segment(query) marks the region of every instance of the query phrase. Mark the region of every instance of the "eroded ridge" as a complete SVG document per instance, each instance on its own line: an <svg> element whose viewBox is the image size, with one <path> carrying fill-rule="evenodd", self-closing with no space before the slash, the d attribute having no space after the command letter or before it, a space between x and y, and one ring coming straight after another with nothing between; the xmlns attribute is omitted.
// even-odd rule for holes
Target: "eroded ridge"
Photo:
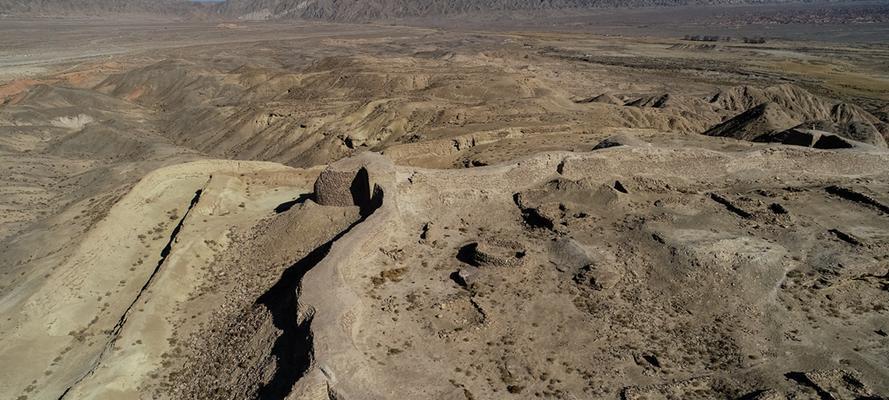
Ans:
<svg viewBox="0 0 889 400"><path fill-rule="evenodd" d="M832 179L823 175L842 154L807 151L805 160L779 172L768 167L776 161L797 155L796 150L744 154L623 147L602 153L542 155L507 164L462 171L436 171L398 167L396 186L398 214L376 213L342 242L304 278L299 301L302 320L310 319L314 352L312 366L295 386L294 397L331 392L335 398L381 398L422 396L463 398L592 396L642 399L672 394L721 398L769 398L761 396L801 396L822 391L833 396L874 396L885 391L885 371L876 364L857 358L835 335L864 343L880 343L883 290L888 241L879 231L886 221L869 217L869 209L835 209L845 200L817 189ZM857 180L883 187L881 155L863 153L855 164ZM852 324L826 337L815 320L841 318ZM742 159L746 167L744 176L715 191ZM397 384L406 375L423 386ZM386 234L358 239L362 232L375 231ZM792 377L815 376L818 383ZM814 343L836 343L828 350ZM834 365L837 356L849 361Z"/></svg>

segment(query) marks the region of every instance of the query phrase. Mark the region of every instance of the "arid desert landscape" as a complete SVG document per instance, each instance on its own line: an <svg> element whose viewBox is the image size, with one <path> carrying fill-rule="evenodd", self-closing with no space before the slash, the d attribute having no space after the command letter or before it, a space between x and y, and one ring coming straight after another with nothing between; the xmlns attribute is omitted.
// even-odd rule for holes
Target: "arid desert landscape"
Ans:
<svg viewBox="0 0 889 400"><path fill-rule="evenodd" d="M312 2L231 0L215 4L162 1L0 1L0 400L74 399L629 399L886 399L889 390L889 2L803 3L595 1L427 1Z"/></svg>

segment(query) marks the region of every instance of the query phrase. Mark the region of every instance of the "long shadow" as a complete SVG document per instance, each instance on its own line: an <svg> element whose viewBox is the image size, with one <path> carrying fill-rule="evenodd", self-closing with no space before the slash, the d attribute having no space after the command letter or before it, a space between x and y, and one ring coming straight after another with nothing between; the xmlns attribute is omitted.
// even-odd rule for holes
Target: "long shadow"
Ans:
<svg viewBox="0 0 889 400"><path fill-rule="evenodd" d="M282 203L275 207L274 212L278 214L285 212L289 210L296 205L304 203L307 200L315 198L313 193L305 193L299 195L296 199Z"/></svg>
<svg viewBox="0 0 889 400"><path fill-rule="evenodd" d="M785 374L786 378L795 382L803 386L809 387L814 390L821 400L834 400L834 397L829 393L823 390L823 389L813 382L801 372L789 372Z"/></svg>
<svg viewBox="0 0 889 400"><path fill-rule="evenodd" d="M310 317L301 324L297 324L297 299L303 277L327 256L333 244L347 234L355 227L365 221L382 202L382 192L379 192L379 199L372 208L368 207L366 211L361 213L361 217L347 228L286 269L277 283L257 299L256 303L263 306L272 314L274 326L281 330L281 335L276 339L271 352L276 359L275 372L271 380L258 390L258 398L264 400L283 399L290 393L294 385L307 371L311 363L313 355Z"/></svg>
<svg viewBox="0 0 889 400"><path fill-rule="evenodd" d="M368 170L365 168L360 168L357 172L350 186L350 193L356 206L360 208L359 212L362 217L368 216L381 206L383 201L383 193L380 187L375 185L372 190Z"/></svg>
<svg viewBox="0 0 889 400"><path fill-rule="evenodd" d="M463 246L459 248L456 258L460 261L467 264L477 267L481 266L476 259L475 256L478 246L478 242L473 242Z"/></svg>

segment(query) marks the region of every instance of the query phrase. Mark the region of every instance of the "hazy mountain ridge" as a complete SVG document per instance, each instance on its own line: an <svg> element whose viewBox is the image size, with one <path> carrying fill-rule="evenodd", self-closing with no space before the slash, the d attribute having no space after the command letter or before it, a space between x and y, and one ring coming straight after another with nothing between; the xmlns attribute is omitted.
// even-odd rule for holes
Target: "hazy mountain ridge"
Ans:
<svg viewBox="0 0 889 400"><path fill-rule="evenodd" d="M693 5L726 5L792 3L801 3L793 0L485 0L481 1L467 0L373 0L369 1L349 0L228 0L220 4L200 3L187 0L82 0L0 0L0 14L14 15L21 14L63 15L82 14L146 13L164 15L210 14L229 18L258 19L300 18L339 21L365 21L386 19L468 14L482 12L495 12L605 8L662 7ZM855 0L840 0L839 2L854 2Z"/></svg>
<svg viewBox="0 0 889 400"><path fill-rule="evenodd" d="M0 0L0 14L38 14L63 15L121 13L144 13L165 15L174 14L190 14L204 9L208 10L210 5L195 3L188 0L75 0L68 1L59 0Z"/></svg>
<svg viewBox="0 0 889 400"><path fill-rule="evenodd" d="M477 12L554 10L573 9L656 7L695 5L769 4L795 2L782 0L538 0L422 0L418 1L398 0L377 0L369 1L347 0L229 0L219 6L217 10L221 14L232 17L261 18L304 18L349 21L354 21L464 14Z"/></svg>

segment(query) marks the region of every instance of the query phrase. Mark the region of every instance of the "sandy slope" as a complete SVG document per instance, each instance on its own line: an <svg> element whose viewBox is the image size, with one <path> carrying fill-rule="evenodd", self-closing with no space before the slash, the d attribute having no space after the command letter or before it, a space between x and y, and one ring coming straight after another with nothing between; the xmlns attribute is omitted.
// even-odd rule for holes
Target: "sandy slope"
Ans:
<svg viewBox="0 0 889 400"><path fill-rule="evenodd" d="M253 162L202 161L161 169L148 175L111 209L107 216L87 233L68 245L73 249L49 277L34 277L3 297L4 328L3 362L9 365L27 356L28 363L15 371L6 370L4 380L4 396L31 392L39 388L40 397L55 398L76 382L99 380L105 390L113 388L124 393L135 390L124 382L105 385L111 379L104 374L125 373L126 379L139 381L138 367L148 372L160 365L160 360L128 356L128 351L140 353L139 346L155 346L151 353L158 358L165 348L164 332L171 330L162 323L172 312L172 307L200 284L204 265L193 262L203 257L208 261L217 247L225 248L227 231L237 229L239 220L254 221L269 215L276 206L298 195L309 183L296 178L292 183L276 176L274 188L261 183L246 191L257 175L268 176L289 170L283 166ZM123 361L112 370L93 370L113 355ZM160 300L146 305L145 292L157 295Z"/></svg>

